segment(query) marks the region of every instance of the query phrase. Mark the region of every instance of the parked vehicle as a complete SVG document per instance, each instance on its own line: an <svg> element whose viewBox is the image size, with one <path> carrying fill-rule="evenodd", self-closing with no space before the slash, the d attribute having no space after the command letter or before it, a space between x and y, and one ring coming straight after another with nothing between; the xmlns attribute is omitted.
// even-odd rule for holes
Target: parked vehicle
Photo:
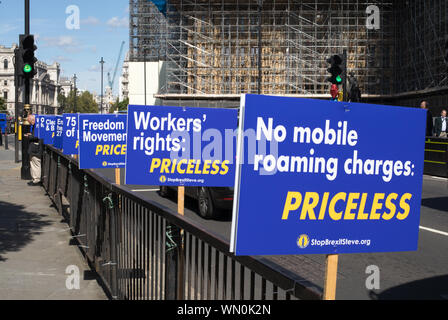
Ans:
<svg viewBox="0 0 448 320"><path fill-rule="evenodd" d="M233 205L233 198L234 192L233 188L225 187L185 187L185 195L194 199L197 200L199 215L206 219L213 219L221 216L223 212L230 211ZM160 195L163 197L168 197L171 192L177 192L177 187L161 186L160 189Z"/></svg>

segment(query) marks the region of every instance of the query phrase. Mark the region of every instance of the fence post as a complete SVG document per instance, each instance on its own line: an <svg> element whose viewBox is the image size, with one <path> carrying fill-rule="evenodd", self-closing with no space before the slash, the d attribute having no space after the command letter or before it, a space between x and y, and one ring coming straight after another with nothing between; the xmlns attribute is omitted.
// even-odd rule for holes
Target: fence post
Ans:
<svg viewBox="0 0 448 320"><path fill-rule="evenodd" d="M117 248L119 244L118 237L117 227L118 227L117 221L120 210L120 206L119 199L118 195L114 194L112 197L113 205L114 203L114 208L109 212L111 213L110 218L110 232L111 241L110 245L111 245L110 249L111 269L111 281L112 299L118 299L118 259Z"/></svg>
<svg viewBox="0 0 448 320"><path fill-rule="evenodd" d="M166 227L165 260L165 300L180 300L181 298L178 293L179 283L179 275L178 271L179 257L179 248L182 244L181 243L181 237L180 230L177 226L167 223Z"/></svg>

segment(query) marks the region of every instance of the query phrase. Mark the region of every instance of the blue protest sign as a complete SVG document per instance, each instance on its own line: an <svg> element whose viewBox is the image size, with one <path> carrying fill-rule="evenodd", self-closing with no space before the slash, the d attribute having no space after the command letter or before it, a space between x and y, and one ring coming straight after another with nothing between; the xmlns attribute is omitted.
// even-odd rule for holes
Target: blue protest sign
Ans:
<svg viewBox="0 0 448 320"><path fill-rule="evenodd" d="M231 144L236 140L237 110L209 108L190 108L158 106L128 106L128 134L126 164L126 184L145 185L200 186L213 186L218 187L233 186L234 180L235 156L235 148L226 148L227 143Z"/></svg>
<svg viewBox="0 0 448 320"><path fill-rule="evenodd" d="M5 134L7 126L7 119L6 114L0 113L0 126L2 134Z"/></svg>
<svg viewBox="0 0 448 320"><path fill-rule="evenodd" d="M45 125L45 116L43 115L38 115L36 118L36 123L35 136L39 138L39 139L43 139L43 133Z"/></svg>
<svg viewBox="0 0 448 320"><path fill-rule="evenodd" d="M255 132L254 140L238 150L238 159L231 243L231 250L238 255L332 254L347 253L408 251L417 250L420 213L424 157L426 112L420 109L290 98L247 95L243 97L240 118L239 147L244 133L248 130ZM258 145L254 153L247 149L253 144ZM241 164L241 159L248 154L248 161Z"/></svg>
<svg viewBox="0 0 448 320"><path fill-rule="evenodd" d="M62 149L63 129L63 117L61 116L56 116L56 126L54 142L53 144L55 148Z"/></svg>
<svg viewBox="0 0 448 320"><path fill-rule="evenodd" d="M126 129L127 115L83 114L80 113L78 126L79 130L79 157L80 169L109 168L121 168L125 166L126 144Z"/></svg>
<svg viewBox="0 0 448 320"><path fill-rule="evenodd" d="M51 145L53 145L55 136L56 136L56 116L50 115L42 115L44 116L40 116L41 121L40 134L40 139L42 139L44 144Z"/></svg>
<svg viewBox="0 0 448 320"><path fill-rule="evenodd" d="M77 155L78 153L79 136L78 133L78 114L63 114L63 128L62 145L63 153L67 155Z"/></svg>
<svg viewBox="0 0 448 320"><path fill-rule="evenodd" d="M34 131L34 135L36 138L40 138L39 134L40 120L40 115L36 114L35 113L35 118Z"/></svg>

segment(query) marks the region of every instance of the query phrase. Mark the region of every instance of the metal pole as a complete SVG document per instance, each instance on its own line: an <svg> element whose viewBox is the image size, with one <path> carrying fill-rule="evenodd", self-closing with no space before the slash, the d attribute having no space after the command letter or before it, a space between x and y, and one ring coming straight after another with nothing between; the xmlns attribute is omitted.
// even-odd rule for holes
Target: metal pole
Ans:
<svg viewBox="0 0 448 320"><path fill-rule="evenodd" d="M30 104L30 86L31 80L27 77L24 81L25 90L24 93L24 111L22 116L24 125L22 125L22 156L21 179L24 180L30 180L31 178L29 156L28 152L29 138L26 134L30 133L31 125L27 122L25 122L25 117L33 113ZM30 34L30 0L25 0L25 32L25 36Z"/></svg>
<svg viewBox="0 0 448 320"><path fill-rule="evenodd" d="M147 105L147 93L146 88L147 90L146 79L146 49L145 47L144 56L144 105Z"/></svg>
<svg viewBox="0 0 448 320"><path fill-rule="evenodd" d="M15 52L15 64L14 62L15 68L14 76L15 90L15 122L14 126L15 136L15 161L16 163L20 162L19 159L19 135L18 137L19 132L18 128L19 120L19 111L20 113L19 104L19 84L20 84L19 80L17 67L18 55L18 49L16 48L14 54Z"/></svg>
<svg viewBox="0 0 448 320"><path fill-rule="evenodd" d="M30 0L25 0L25 35L29 35L30 33ZM24 104L30 104L30 79L25 79L25 91Z"/></svg>
<svg viewBox="0 0 448 320"><path fill-rule="evenodd" d="M257 90L258 94L261 94L262 71L262 61L261 57L262 51L262 43L261 32L262 20L261 22L262 16L262 12L263 0L259 0L258 3L258 83L257 87L258 86Z"/></svg>
<svg viewBox="0 0 448 320"><path fill-rule="evenodd" d="M101 99L100 112L102 115L103 111L103 66L105 62L103 59L103 57L101 57L101 62L100 60L101 68Z"/></svg>
<svg viewBox="0 0 448 320"><path fill-rule="evenodd" d="M74 107L73 109L74 113L77 113L76 106L77 90L76 86L76 82L77 78L75 73L74 75L74 79L73 77L74 83Z"/></svg>
<svg viewBox="0 0 448 320"><path fill-rule="evenodd" d="M30 33L30 0L25 0L25 35L29 35Z"/></svg>
<svg viewBox="0 0 448 320"><path fill-rule="evenodd" d="M347 57L348 59L347 53L347 49L344 49L343 52L343 100L344 102L348 101L347 86Z"/></svg>

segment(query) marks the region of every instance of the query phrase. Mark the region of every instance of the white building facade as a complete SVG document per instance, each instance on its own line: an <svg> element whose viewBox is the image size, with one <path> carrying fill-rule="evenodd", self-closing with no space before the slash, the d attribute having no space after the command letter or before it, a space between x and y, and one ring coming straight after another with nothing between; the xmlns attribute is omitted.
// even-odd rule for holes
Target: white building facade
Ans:
<svg viewBox="0 0 448 320"><path fill-rule="evenodd" d="M125 58L122 68L122 74L120 78L119 87L119 101L122 101L128 98L129 98L129 52L127 52Z"/></svg>

